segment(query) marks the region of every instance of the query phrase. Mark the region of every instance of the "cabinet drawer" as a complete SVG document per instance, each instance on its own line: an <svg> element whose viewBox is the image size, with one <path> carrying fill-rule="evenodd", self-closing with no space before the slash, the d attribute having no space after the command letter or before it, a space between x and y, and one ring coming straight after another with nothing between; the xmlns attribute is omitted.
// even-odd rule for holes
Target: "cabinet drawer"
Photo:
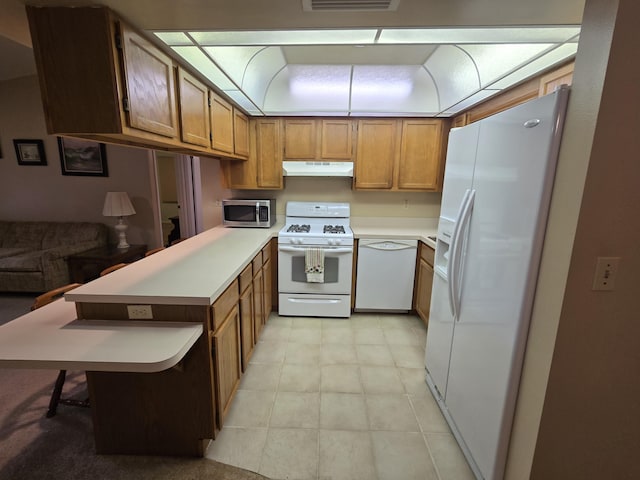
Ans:
<svg viewBox="0 0 640 480"><path fill-rule="evenodd" d="M235 306L237 305L239 299L238 280L236 279L218 298L213 304L213 323L211 327L212 331L216 331L221 325L224 320Z"/></svg>
<svg viewBox="0 0 640 480"><path fill-rule="evenodd" d="M421 246L420 253L422 259L432 266L434 265L434 257L435 251L429 246L421 242Z"/></svg>
<svg viewBox="0 0 640 480"><path fill-rule="evenodd" d="M252 284L253 272L252 268L252 264L248 264L243 270L240 274L239 279L239 285L240 293L242 293Z"/></svg>
<svg viewBox="0 0 640 480"><path fill-rule="evenodd" d="M263 264L267 262L271 257L271 245L269 242L262 250L262 260Z"/></svg>
<svg viewBox="0 0 640 480"><path fill-rule="evenodd" d="M260 252L254 257L253 262L253 270L254 276L262 267L262 262L263 264L262 256L262 252Z"/></svg>

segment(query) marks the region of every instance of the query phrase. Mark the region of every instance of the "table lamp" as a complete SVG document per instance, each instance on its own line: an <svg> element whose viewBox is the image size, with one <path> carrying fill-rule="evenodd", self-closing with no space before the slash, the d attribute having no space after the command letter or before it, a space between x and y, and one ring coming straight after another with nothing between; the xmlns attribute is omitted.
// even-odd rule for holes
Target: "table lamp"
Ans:
<svg viewBox="0 0 640 480"><path fill-rule="evenodd" d="M126 234L127 224L124 224L123 217L132 215L136 213L126 192L107 192L103 209L103 216L111 216L118 217L118 222L114 227L118 235L119 242L116 248L128 248L129 246L126 239Z"/></svg>

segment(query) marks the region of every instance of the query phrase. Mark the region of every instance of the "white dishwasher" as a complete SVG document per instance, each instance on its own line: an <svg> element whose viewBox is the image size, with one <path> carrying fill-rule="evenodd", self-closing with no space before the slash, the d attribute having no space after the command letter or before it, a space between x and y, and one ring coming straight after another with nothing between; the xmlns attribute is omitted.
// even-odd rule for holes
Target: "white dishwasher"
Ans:
<svg viewBox="0 0 640 480"><path fill-rule="evenodd" d="M373 239L360 239L358 246L355 310L382 310L405 311L411 310L415 275L417 248L417 240Z"/></svg>

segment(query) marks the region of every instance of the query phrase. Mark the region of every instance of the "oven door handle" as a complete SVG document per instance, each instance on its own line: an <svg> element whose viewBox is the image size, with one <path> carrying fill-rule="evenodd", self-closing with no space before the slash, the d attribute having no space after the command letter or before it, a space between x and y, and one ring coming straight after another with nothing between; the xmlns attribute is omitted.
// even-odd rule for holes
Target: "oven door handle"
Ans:
<svg viewBox="0 0 640 480"><path fill-rule="evenodd" d="M334 254L349 253L353 253L353 248L349 247L342 248L322 247L326 254ZM277 250L284 252L303 252L308 247L279 246Z"/></svg>

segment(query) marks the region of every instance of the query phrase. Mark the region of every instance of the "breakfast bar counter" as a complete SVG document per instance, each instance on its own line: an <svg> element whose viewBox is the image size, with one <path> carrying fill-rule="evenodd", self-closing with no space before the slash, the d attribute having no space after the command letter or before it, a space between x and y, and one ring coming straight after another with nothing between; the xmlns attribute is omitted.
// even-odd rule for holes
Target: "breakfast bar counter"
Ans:
<svg viewBox="0 0 640 480"><path fill-rule="evenodd" d="M282 225L277 224L268 229L254 228L235 228L215 227L114 272L68 292L65 297L68 301L96 303L113 303L175 305L196 305L209 306L232 282L257 253L275 236Z"/></svg>
<svg viewBox="0 0 640 480"><path fill-rule="evenodd" d="M203 331L203 324L184 322L123 321L81 320L76 319L75 304L59 300L0 326L0 365L5 368L30 368L64 370L80 370L122 372L159 372L175 366L191 348Z"/></svg>

